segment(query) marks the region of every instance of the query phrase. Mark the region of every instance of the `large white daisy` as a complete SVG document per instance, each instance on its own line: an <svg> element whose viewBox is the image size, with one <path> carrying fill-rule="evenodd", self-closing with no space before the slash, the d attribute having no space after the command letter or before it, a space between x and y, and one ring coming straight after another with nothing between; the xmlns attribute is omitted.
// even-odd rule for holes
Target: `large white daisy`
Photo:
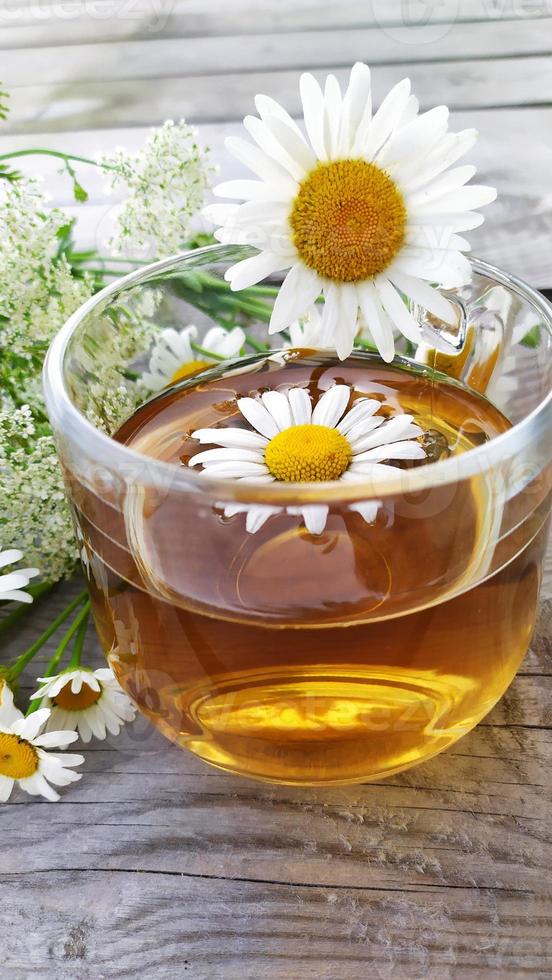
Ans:
<svg viewBox="0 0 552 980"><path fill-rule="evenodd" d="M59 800L59 795L52 786L65 786L80 779L83 774L72 771L73 767L83 764L84 758L81 754L65 754L59 755L45 750L53 748L65 748L78 738L76 731L58 731L42 732L51 714L48 709L41 709L26 717L15 707L11 690L4 684L2 688L2 698L0 706L0 802L7 802L15 784L31 795L41 795L51 801Z"/></svg>
<svg viewBox="0 0 552 980"><path fill-rule="evenodd" d="M32 603L33 597L28 593L23 591L29 584L31 578L39 574L38 568L21 568L6 574L0 574L0 601L5 601L16 600L27 603ZM0 548L0 570L21 560L24 554L17 549L9 549L2 551Z"/></svg>
<svg viewBox="0 0 552 980"><path fill-rule="evenodd" d="M403 414L389 418L377 413L382 406L378 400L366 398L357 399L350 410L346 411L351 395L350 386L337 384L322 394L313 408L308 390L296 387L283 392L273 390L264 392L259 399L248 397L238 399L237 404L241 414L251 427L250 431L236 427L198 429L192 434L200 443L219 446L196 454L189 461L190 466L201 466L209 475L264 484L280 481L295 483L331 481L361 481L397 470L383 461L423 459L426 451L417 440L423 433L411 415ZM246 529L254 534L272 514L281 512L282 508L265 505L236 505L224 506L226 517L246 512ZM285 507L288 514L301 515L309 532L317 535L324 530L329 508L324 504ZM352 505L369 523L375 519L380 501L369 500Z"/></svg>
<svg viewBox="0 0 552 980"><path fill-rule="evenodd" d="M247 116L243 123L256 145L239 138L227 139L228 150L257 175L257 180L234 180L220 184L213 193L245 203L210 205L204 214L219 227L215 235L221 242L255 244L261 252L234 265L225 274L234 290L244 289L279 271L289 269L275 303L269 331L281 331L301 315L320 294L324 293L324 331L342 359L352 351L360 308L383 359L391 361L394 354L393 324L411 343L420 343L420 326L404 301L405 297L447 322L456 323L456 312L435 286L455 288L470 280L471 266L463 254L470 246L458 233L477 227L484 219L474 210L495 200L495 189L477 185L465 186L476 171L471 165L448 169L474 144L476 130L448 133L448 109L443 105L421 114L407 78L395 86L372 115L370 71L366 64L356 63L344 95L335 77L328 75L323 92L311 74L301 75L300 86L306 136L285 110L271 98L258 94L255 102L260 117Z"/></svg>
<svg viewBox="0 0 552 980"><path fill-rule="evenodd" d="M242 329L238 327L228 331L221 327L213 327L206 334L200 346L196 344L198 330L193 324L179 331L173 328L164 329L160 334L150 354L149 369L141 375L141 381L150 391L158 391L170 384L196 374L215 363L238 356L245 342L245 335Z"/></svg>
<svg viewBox="0 0 552 980"><path fill-rule="evenodd" d="M51 713L45 729L77 730L82 740L87 743L93 736L99 739L105 739L108 732L113 735L117 735L124 724L135 719L136 709L121 687L110 668L100 668L95 671L79 668L48 678L37 678L42 685L31 698L41 698L44 706L49 708Z"/></svg>

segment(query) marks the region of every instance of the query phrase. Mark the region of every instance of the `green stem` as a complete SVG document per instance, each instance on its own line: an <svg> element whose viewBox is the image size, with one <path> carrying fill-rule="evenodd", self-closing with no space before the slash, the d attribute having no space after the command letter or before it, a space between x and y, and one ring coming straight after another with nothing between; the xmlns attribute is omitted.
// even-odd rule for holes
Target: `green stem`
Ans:
<svg viewBox="0 0 552 980"><path fill-rule="evenodd" d="M192 341L191 346L194 351L201 354L209 359L214 360L223 361L227 359L225 356L217 354L213 352L209 351L198 344Z"/></svg>
<svg viewBox="0 0 552 980"><path fill-rule="evenodd" d="M27 664L33 659L36 654L78 606L87 599L87 592L83 591L80 595L75 598L58 616L33 644L22 654L18 657L5 674L5 678L9 686L13 686L13 684Z"/></svg>
<svg viewBox="0 0 552 980"><path fill-rule="evenodd" d="M66 162L70 160L89 165L106 170L115 170L116 168L107 164L99 163L92 159L73 154L64 153L46 148L33 148L14 151L0 155L0 162L4 160L36 155L41 155L50 156L62 160Z"/></svg>
<svg viewBox="0 0 552 980"><path fill-rule="evenodd" d="M74 670L80 668L81 656L88 626L90 611L90 604L89 602L77 619L80 619L77 629L77 633L74 645L72 657L68 665L68 670Z"/></svg>
<svg viewBox="0 0 552 980"><path fill-rule="evenodd" d="M43 676L47 678L54 676L57 673L59 664L73 636L77 633L73 655L67 669L74 669L80 662L80 655L86 632L90 610L90 603L88 600L62 638L49 662L45 672ZM39 709L42 703L42 698L33 699L26 713L26 717ZM75 665L73 663L76 648L78 647L78 659ZM82 642L80 639L82 630Z"/></svg>
<svg viewBox="0 0 552 980"><path fill-rule="evenodd" d="M5 632L13 627L18 621L26 616L33 608L32 604L23 603L0 622L0 633ZM27 587L26 591L33 596L33 599L38 600L51 591L54 587L54 583L48 582L42 582Z"/></svg>

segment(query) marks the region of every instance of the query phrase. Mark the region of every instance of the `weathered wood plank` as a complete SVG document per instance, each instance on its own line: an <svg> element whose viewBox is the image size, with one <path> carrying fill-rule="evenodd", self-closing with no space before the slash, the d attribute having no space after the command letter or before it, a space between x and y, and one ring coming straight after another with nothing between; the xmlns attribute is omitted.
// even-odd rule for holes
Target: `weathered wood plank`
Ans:
<svg viewBox="0 0 552 980"><path fill-rule="evenodd" d="M439 0L432 4L404 4L404 0L372 0L368 3L351 0L336 4L331 0L284 0L276 5L273 0L256 0L253 18L251 0L217 0L208 4L198 0L75 0L69 3L58 0L11 0L0 7L0 24L3 30L14 32L27 29L28 45L50 43L54 32L60 43L76 43L87 37L90 41L134 35L181 36L232 36L244 33L293 32L308 30L380 27L406 45L431 43L446 36L456 24L496 22L502 20L522 21L543 18L552 14L552 0Z"/></svg>
<svg viewBox="0 0 552 980"><path fill-rule="evenodd" d="M216 75L226 72L260 72L288 69L301 70L350 64L362 59L373 65L394 63L468 60L474 58L501 58L548 54L551 46L552 17L533 21L482 21L474 31L472 24L454 24L446 35L430 43L405 46L401 40L378 28L235 36L230 45L226 36L161 38L151 36L143 40L119 40L115 43L91 43L81 29L81 42L60 47L60 38L49 35L56 45L35 49L32 55L33 73L44 85L95 79L100 75L104 81L199 75ZM21 48L15 48L9 31L0 35L2 54L2 78L10 88L29 84L28 64L24 54L30 44L23 36Z"/></svg>
<svg viewBox="0 0 552 980"><path fill-rule="evenodd" d="M188 976L194 980L265 980L357 980L362 976L392 980L453 980L495 980L548 975L550 903L500 891L476 892L470 889L398 893L377 890L283 886L276 884L184 877L83 870L75 873L54 872L47 876L24 873L4 880L2 910L5 961L11 980L27 980L31 968L47 980L73 980L96 977L128 979L143 974L151 980ZM82 895L95 896L87 908L83 907ZM26 938L20 943L13 942L18 933ZM46 896L45 877L52 886Z"/></svg>
<svg viewBox="0 0 552 980"><path fill-rule="evenodd" d="M254 93L261 91L282 101L290 113L299 114L298 72L285 70L276 72L223 74L204 77L184 76L132 81L103 81L71 82L49 85L30 85L14 89L11 100L11 114L4 128L5 132L41 132L122 126L130 121L137 125L157 124L160 119L184 115L192 122L234 121L251 111ZM423 108L433 106L437 98L454 109L471 109L552 103L552 58L536 56L493 61L479 60L426 64L404 63L400 66L380 65L374 80L376 103L399 78L409 75ZM348 76L348 71L338 68L335 73L343 83Z"/></svg>

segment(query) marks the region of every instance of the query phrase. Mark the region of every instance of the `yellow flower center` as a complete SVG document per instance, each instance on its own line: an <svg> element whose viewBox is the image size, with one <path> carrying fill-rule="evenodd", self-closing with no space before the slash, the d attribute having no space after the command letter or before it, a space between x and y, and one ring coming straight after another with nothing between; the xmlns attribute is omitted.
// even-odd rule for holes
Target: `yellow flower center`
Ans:
<svg viewBox="0 0 552 980"><path fill-rule="evenodd" d="M280 432L268 443L265 453L265 462L271 473L277 480L289 482L310 482L329 481L338 479L348 467L352 457L351 447L346 438L337 430L323 425L303 424L291 427Z"/></svg>
<svg viewBox="0 0 552 980"><path fill-rule="evenodd" d="M27 741L14 734L0 733L0 774L13 779L22 779L31 776L37 771L39 763L38 755L33 745Z"/></svg>
<svg viewBox="0 0 552 980"><path fill-rule="evenodd" d="M390 176L376 165L362 160L347 159L325 163L319 163L304 180L293 203L290 219L294 243L303 262L323 277L340 282L356 282L370 278L382 272L394 258L404 243L407 213L403 197Z"/></svg>
<svg viewBox="0 0 552 980"><path fill-rule="evenodd" d="M95 691L85 683L78 694L71 692L71 681L69 681L58 693L51 701L54 705L63 709L77 711L88 709L100 699L102 691Z"/></svg>
<svg viewBox="0 0 552 980"><path fill-rule="evenodd" d="M172 384L201 372L212 365L209 362L200 360L195 360L182 364L172 376L169 383Z"/></svg>

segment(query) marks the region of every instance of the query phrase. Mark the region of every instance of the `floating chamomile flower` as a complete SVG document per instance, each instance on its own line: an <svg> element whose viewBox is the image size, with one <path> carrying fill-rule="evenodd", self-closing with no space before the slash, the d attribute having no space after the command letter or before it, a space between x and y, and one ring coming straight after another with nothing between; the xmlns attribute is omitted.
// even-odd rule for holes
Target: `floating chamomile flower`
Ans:
<svg viewBox="0 0 552 980"><path fill-rule="evenodd" d="M26 717L14 705L13 694L8 686L3 684L0 708L0 803L9 800L15 782L29 795L41 795L51 801L58 801L59 795L52 786L65 786L80 779L82 775L71 770L84 762L84 756L77 754L58 755L44 750L52 748L65 748L78 738L76 731L58 731L42 732L51 714L48 709L41 709Z"/></svg>
<svg viewBox="0 0 552 980"><path fill-rule="evenodd" d="M150 356L149 370L141 375L141 381L150 391L158 391L171 384L194 375L222 360L237 357L245 341L245 335L242 329L238 327L228 331L221 327L213 327L206 334L201 345L201 351L197 351L193 346L198 335L197 329L193 324L179 331L169 328L163 330L156 341Z"/></svg>
<svg viewBox="0 0 552 980"><path fill-rule="evenodd" d="M53 728L61 730L77 730L82 740L87 743L93 736L99 739L105 739L108 731L111 735L117 735L124 723L135 720L136 709L119 684L110 668L101 668L94 671L81 668L60 673L50 678L37 678L42 685L32 697L32 701L40 697L44 706L51 709L51 714L46 727L47 731Z"/></svg>
<svg viewBox="0 0 552 980"><path fill-rule="evenodd" d="M0 575L0 601L16 600L27 603L31 603L33 599L32 595L22 590L29 585L30 579L39 574L38 568L23 568ZM0 569L20 561L23 556L22 552L16 549L9 549L2 551L0 548Z"/></svg>
<svg viewBox="0 0 552 980"><path fill-rule="evenodd" d="M308 311L289 326L289 342L284 343L286 348L313 349L317 350L332 347L331 338L325 338L322 312L318 305L313 305Z"/></svg>
<svg viewBox="0 0 552 980"><path fill-rule="evenodd" d="M457 320L453 306L432 284L454 289L470 280L471 266L463 254L470 244L457 233L477 227L484 219L474 210L493 201L496 195L494 188L465 185L476 171L473 166L449 167L475 143L476 130L448 133L448 109L442 105L420 115L408 78L395 85L372 116L370 70L359 62L352 69L348 88L343 95L335 76L329 75L323 93L313 76L305 73L299 81L307 136L276 101L260 94L255 101L260 117L247 116L243 123L257 146L236 137L227 141L228 150L258 176L259 180L233 180L219 185L213 193L245 203L208 206L204 214L219 227L215 236L224 243L256 244L261 253L233 265L225 274L235 291L246 288L279 271L289 269L275 302L269 332L283 331L324 293L323 331L342 360L353 348L359 307L368 323L373 340L386 362L394 357L393 325L412 343L420 343L420 326L404 302L405 296L448 323Z"/></svg>
<svg viewBox="0 0 552 980"><path fill-rule="evenodd" d="M313 409L309 394L305 388L292 388L285 392L267 391L258 399L247 397L238 399L237 406L254 431L237 428L207 428L196 430L192 435L201 443L219 446L196 454L189 461L190 466L201 465L208 475L260 484L277 482L296 483L335 481L357 482L398 471L384 462L390 460L413 460L425 458L425 451L417 440L422 434L421 428L414 423L411 415L403 414L390 418L377 414L382 405L375 399L361 398L346 412L351 394L350 386L337 384L322 394ZM247 512L246 528L252 533L259 529L271 515L282 511L277 507L237 504L224 506L226 516ZM317 534L324 530L329 508L324 504L285 507L286 513L301 516L310 533ZM378 506L376 500L353 506L369 523L375 519Z"/></svg>

